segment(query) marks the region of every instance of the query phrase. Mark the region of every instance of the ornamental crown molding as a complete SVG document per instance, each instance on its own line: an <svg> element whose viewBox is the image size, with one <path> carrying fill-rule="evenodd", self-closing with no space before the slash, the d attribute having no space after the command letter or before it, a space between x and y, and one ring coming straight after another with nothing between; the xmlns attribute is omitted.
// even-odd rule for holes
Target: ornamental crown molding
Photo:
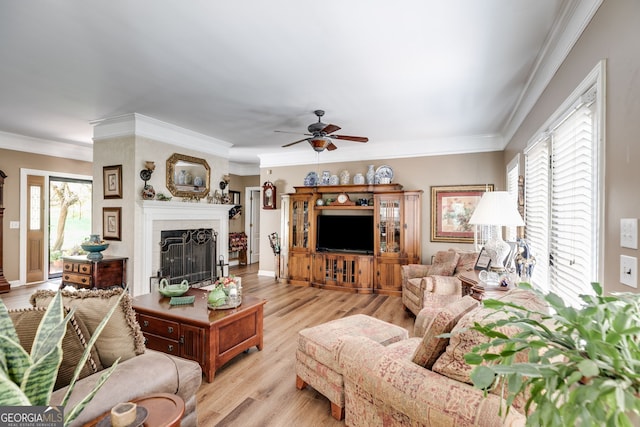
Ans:
<svg viewBox="0 0 640 427"><path fill-rule="evenodd" d="M196 149L201 152L229 159L229 152L232 144L191 130L136 113L106 118L89 122L94 128L93 141L128 136L140 136L192 150Z"/></svg>

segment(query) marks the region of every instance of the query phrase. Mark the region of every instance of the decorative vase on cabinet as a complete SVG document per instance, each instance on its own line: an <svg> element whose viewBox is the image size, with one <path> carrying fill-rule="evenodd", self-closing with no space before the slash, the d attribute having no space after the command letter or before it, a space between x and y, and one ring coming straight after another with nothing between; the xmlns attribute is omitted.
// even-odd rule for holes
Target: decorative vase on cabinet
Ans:
<svg viewBox="0 0 640 427"><path fill-rule="evenodd" d="M330 183L330 178L331 174L330 171L326 170L322 172L321 181L321 185L329 185Z"/></svg>
<svg viewBox="0 0 640 427"><path fill-rule="evenodd" d="M370 185L371 185L375 183L375 174L374 165L368 165L368 169L366 173L366 183Z"/></svg>
<svg viewBox="0 0 640 427"><path fill-rule="evenodd" d="M350 182L350 173L347 171L349 170L343 170L340 174L340 184L343 185L348 185Z"/></svg>

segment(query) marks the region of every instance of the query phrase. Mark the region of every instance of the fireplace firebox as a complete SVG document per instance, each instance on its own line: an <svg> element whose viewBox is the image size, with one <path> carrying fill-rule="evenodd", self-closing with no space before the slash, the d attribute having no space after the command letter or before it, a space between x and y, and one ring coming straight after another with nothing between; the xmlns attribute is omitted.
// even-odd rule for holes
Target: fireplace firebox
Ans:
<svg viewBox="0 0 640 427"><path fill-rule="evenodd" d="M209 285L217 279L216 270L217 232L212 229L193 229L189 230L167 230L161 231L160 268L157 276L166 278L171 285L187 280L192 287L199 287Z"/></svg>

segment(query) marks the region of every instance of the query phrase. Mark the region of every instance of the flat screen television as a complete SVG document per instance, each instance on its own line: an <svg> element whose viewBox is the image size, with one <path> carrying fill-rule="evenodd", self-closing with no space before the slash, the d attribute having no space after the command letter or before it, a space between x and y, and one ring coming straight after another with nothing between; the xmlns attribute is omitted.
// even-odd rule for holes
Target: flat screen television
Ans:
<svg viewBox="0 0 640 427"><path fill-rule="evenodd" d="M373 216L355 215L319 215L317 218L317 225L316 248L317 252L343 252L367 254L373 254L374 242Z"/></svg>

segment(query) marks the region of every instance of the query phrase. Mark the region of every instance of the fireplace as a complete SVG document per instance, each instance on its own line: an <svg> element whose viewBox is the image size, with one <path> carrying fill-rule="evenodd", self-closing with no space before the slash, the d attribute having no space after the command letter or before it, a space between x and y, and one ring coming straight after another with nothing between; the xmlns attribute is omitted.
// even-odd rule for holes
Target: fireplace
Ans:
<svg viewBox="0 0 640 427"><path fill-rule="evenodd" d="M160 266L157 276L166 278L170 284L176 284L186 280L192 286L198 287L209 285L216 279L216 266L217 232L212 229L201 229L175 230L161 230L160 251Z"/></svg>
<svg viewBox="0 0 640 427"><path fill-rule="evenodd" d="M138 202L139 212L136 222L137 237L132 265L133 269L133 295L136 296L150 292L150 277L156 277L160 267L160 248L161 234L163 230L188 230L211 229L217 233L215 264L223 257L225 265L228 261L228 243L229 225L228 212L233 205L202 203L192 203L168 201L143 200Z"/></svg>

